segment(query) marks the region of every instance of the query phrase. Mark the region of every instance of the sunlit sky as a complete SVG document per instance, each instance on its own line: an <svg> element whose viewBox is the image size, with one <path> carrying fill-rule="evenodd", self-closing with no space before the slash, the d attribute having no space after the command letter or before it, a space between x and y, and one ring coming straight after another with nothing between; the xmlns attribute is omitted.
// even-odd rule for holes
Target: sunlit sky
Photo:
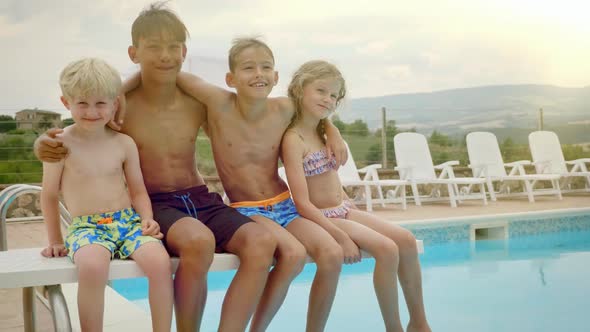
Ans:
<svg viewBox="0 0 590 332"><path fill-rule="evenodd" d="M475 0L405 1L393 0L303 0L291 1L269 0L218 0L214 1L172 0L168 4L186 24L191 34L185 68L221 86L227 67L226 56L232 39L238 36L260 35L274 51L280 80L272 95L283 95L293 70L305 61L318 58L329 60L339 66L348 82L350 98L499 84L549 84L567 87L590 86L590 2L583 0L497 0L493 1ZM0 5L0 113L11 114L23 108L36 107L58 111L63 109L59 101L58 74L67 63L84 56L100 57L112 64L125 76L136 70L127 56L131 24L141 10L151 2L146 0L1 0Z"/></svg>

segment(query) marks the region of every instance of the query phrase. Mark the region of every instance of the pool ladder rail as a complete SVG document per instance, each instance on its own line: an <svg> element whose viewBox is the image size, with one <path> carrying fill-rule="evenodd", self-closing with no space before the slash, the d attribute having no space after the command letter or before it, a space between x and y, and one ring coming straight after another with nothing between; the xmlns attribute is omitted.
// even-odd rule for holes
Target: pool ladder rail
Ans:
<svg viewBox="0 0 590 332"><path fill-rule="evenodd" d="M36 332L35 296L48 308L51 314L54 328L55 331L63 331L67 332L72 331L72 326L66 301L62 291L61 285L47 285L42 287L42 291L38 291L35 287L26 287L22 288L24 329L25 332ZM9 207L16 198L22 195L29 194L36 194L41 192L42 188L38 186L23 184L17 184L8 187L0 192L0 251L7 251L7 231L6 226L7 220L6 216ZM60 220L64 226L68 226L71 222L71 217L64 205L59 202Z"/></svg>

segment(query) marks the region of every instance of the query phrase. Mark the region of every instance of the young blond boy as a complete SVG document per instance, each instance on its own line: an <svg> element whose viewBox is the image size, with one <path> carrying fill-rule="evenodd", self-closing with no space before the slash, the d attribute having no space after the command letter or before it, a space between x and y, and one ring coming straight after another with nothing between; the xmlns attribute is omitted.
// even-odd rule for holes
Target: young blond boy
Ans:
<svg viewBox="0 0 590 332"><path fill-rule="evenodd" d="M57 163L43 163L43 174L41 200L42 211L47 225L49 244L41 253L48 258L69 255L78 268L78 309L82 331L101 331L103 323L104 291L108 276L110 260L115 257L123 259L132 257L146 274L149 281L149 297L154 331L169 331L171 325L173 298L170 258L158 239L162 237L158 225L153 219L150 201L142 177L137 149L134 142L129 136L114 131L104 126L109 122L118 106L117 96L121 85L120 77L116 70L102 60L86 58L71 63L63 69L60 78L62 94L61 101L70 112L75 123L64 130L59 139L69 150L68 156ZM61 233L58 203L60 191L73 219L64 242Z"/></svg>
<svg viewBox="0 0 590 332"><path fill-rule="evenodd" d="M243 38L235 40L229 52L229 71L226 76L227 86L237 89L234 93L207 83L191 74L179 73L178 84L182 89L206 105L208 129L218 173L232 206L271 231L278 241L277 262L269 277L261 300L251 324L251 331L264 331L284 300L290 283L302 269L307 251L317 264L317 272L312 285L307 318L307 331L320 331L324 329L336 289L343 259L342 248L325 230L314 223L298 215L286 185L280 178L277 173L281 139L294 114L294 106L288 98L267 98L278 79L273 53L266 44L255 38ZM337 130L328 122L329 148L335 151L340 162L346 158L346 148ZM330 138L336 142L330 145Z"/></svg>
<svg viewBox="0 0 590 332"><path fill-rule="evenodd" d="M226 294L221 311L219 331L241 331L245 330L264 288L277 242L266 229L224 204L218 194L209 192L202 177L197 169L196 152L196 139L200 128L206 121L206 108L199 102L182 92L176 85L176 79L186 54L187 29L178 17L159 2L140 13L132 27L132 44L128 51L131 60L141 67L141 78L139 87L126 96L127 107L122 132L132 137L137 144L146 186L151 198L156 219L161 226L165 245L170 253L181 258L174 280L176 326L178 331L195 331L199 329L207 294L207 275L215 251L226 251L237 255L241 263ZM35 152L41 160L54 161L63 158L66 149L50 136L56 132L52 131L36 141Z"/></svg>

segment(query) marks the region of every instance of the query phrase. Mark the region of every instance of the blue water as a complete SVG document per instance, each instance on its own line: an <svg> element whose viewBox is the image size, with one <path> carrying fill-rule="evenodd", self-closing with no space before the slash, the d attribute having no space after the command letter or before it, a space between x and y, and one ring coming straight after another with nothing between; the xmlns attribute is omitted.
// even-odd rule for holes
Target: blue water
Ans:
<svg viewBox="0 0 590 332"><path fill-rule="evenodd" d="M590 331L590 324L587 318L590 306L590 231L550 233L507 240L452 243L426 246L425 253L420 256L422 266L424 297L428 319L433 331L495 331L533 331L537 332L562 331ZM372 284L373 259L366 259L361 263L345 267L341 277L337 296L325 331L383 331L384 329ZM288 297L267 331L304 331L308 295L315 268L314 264L308 264L303 272L292 285ZM234 272L211 272L210 276L208 300L202 325L202 331L215 331L218 324L220 308L227 287L233 276ZM117 280L113 287L123 295L148 310L146 284L145 279ZM409 319L400 288L400 304L402 324L406 325Z"/></svg>

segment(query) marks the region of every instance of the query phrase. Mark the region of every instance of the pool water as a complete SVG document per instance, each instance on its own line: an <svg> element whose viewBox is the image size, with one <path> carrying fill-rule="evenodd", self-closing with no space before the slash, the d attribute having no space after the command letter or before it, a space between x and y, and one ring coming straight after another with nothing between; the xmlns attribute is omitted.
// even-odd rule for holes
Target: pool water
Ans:
<svg viewBox="0 0 590 332"><path fill-rule="evenodd" d="M587 319L590 305L590 231L548 233L496 241L458 242L425 246L425 253L420 256L422 266L424 295L427 316L433 331L495 331L533 331L537 332L554 331L590 331L590 324ZM373 259L367 259L360 263L344 267L335 302L325 331L385 331L372 285ZM308 295L315 268L314 264L308 264L301 275L293 282L286 300L268 330L277 332L304 331ZM208 299L202 325L202 331L216 331L223 296L235 272L210 272ZM146 279L116 280L113 288L148 311ZM402 324L406 325L409 319L400 287L400 305Z"/></svg>

